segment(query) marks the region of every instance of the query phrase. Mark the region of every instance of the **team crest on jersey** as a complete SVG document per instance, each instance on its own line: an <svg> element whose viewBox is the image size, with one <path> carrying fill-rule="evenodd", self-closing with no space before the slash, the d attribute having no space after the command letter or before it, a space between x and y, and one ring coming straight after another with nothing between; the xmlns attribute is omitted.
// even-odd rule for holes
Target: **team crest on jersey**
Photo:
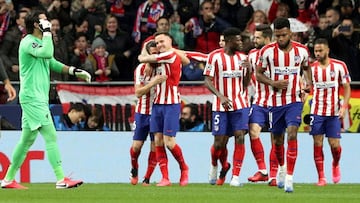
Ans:
<svg viewBox="0 0 360 203"><path fill-rule="evenodd" d="M39 44L35 42L32 43L32 48L34 48L38 47Z"/></svg>
<svg viewBox="0 0 360 203"><path fill-rule="evenodd" d="M301 57L297 55L293 57L295 58L294 59L295 63L300 63L301 61Z"/></svg>
<svg viewBox="0 0 360 203"><path fill-rule="evenodd" d="M330 71L330 77L333 78L335 77L335 72L334 71Z"/></svg>

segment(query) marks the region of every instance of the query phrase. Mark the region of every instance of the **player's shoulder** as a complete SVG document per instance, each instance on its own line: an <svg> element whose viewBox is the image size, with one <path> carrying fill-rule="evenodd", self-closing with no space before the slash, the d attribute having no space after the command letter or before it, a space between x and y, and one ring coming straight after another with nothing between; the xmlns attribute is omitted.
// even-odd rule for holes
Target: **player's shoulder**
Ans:
<svg viewBox="0 0 360 203"><path fill-rule="evenodd" d="M220 49L216 49L210 52L209 55L210 56L212 56L223 52L224 49L222 48L218 48Z"/></svg>
<svg viewBox="0 0 360 203"><path fill-rule="evenodd" d="M308 50L308 47L305 45L295 41L292 41L293 46L307 50Z"/></svg>
<svg viewBox="0 0 360 203"><path fill-rule="evenodd" d="M248 52L248 54L249 56L257 53L258 51L259 53L259 49L255 48L254 48L252 49Z"/></svg>
<svg viewBox="0 0 360 203"><path fill-rule="evenodd" d="M334 58L330 58L330 63L335 64L333 65L338 65L346 67L346 63L340 60Z"/></svg>

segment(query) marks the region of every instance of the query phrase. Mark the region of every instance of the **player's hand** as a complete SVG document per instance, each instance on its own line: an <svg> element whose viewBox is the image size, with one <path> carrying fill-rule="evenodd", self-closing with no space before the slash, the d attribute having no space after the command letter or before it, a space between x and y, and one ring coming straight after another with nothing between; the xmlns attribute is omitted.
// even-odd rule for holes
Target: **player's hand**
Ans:
<svg viewBox="0 0 360 203"><path fill-rule="evenodd" d="M220 101L222 105L225 110L228 110L232 108L232 101L228 98L224 96L220 96Z"/></svg>
<svg viewBox="0 0 360 203"><path fill-rule="evenodd" d="M156 75L152 80L154 84L155 85L159 84L167 80L167 76L165 75Z"/></svg>
<svg viewBox="0 0 360 203"><path fill-rule="evenodd" d="M69 74L72 75L76 76L76 77L84 80L89 83L91 82L91 76L87 71L73 67L72 65L70 68L69 66Z"/></svg>
<svg viewBox="0 0 360 203"><path fill-rule="evenodd" d="M289 81L287 80L277 80L279 81L274 81L273 86L274 87L277 89L282 90L282 89L286 89L288 87Z"/></svg>
<svg viewBox="0 0 360 203"><path fill-rule="evenodd" d="M39 29L43 32L50 32L51 30L51 24L48 20L42 19L38 20L40 21L39 24Z"/></svg>

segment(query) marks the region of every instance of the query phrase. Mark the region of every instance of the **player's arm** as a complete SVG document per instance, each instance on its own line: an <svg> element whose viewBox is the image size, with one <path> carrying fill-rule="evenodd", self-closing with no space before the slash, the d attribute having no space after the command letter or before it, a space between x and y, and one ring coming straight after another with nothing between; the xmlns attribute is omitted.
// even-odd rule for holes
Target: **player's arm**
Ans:
<svg viewBox="0 0 360 203"><path fill-rule="evenodd" d="M343 104L340 109L339 113L339 117L340 119L344 118L346 110L347 109L349 108L349 103L351 94L351 90L350 83L343 83L343 87L344 93L343 91L344 96L343 100Z"/></svg>
<svg viewBox="0 0 360 203"><path fill-rule="evenodd" d="M205 80L204 83L207 88L217 97L219 98L221 103L225 109L232 108L232 104L231 100L230 100L217 90L213 84L213 77L209 76L205 76Z"/></svg>
<svg viewBox="0 0 360 203"><path fill-rule="evenodd" d="M265 71L266 70L259 65L256 68L256 77L257 81L258 81L265 84L273 87L277 89L286 89L288 87L289 81L287 80L278 80L276 81L272 80L269 78L264 74Z"/></svg>
<svg viewBox="0 0 360 203"><path fill-rule="evenodd" d="M183 66L190 64L190 60L186 55L185 51L177 49L174 49L175 52L180 56L181 60Z"/></svg>
<svg viewBox="0 0 360 203"><path fill-rule="evenodd" d="M302 66L303 73L305 81L305 86L303 87L303 91L307 93L309 93L312 86L312 79L311 66Z"/></svg>
<svg viewBox="0 0 360 203"><path fill-rule="evenodd" d="M251 64L248 60L246 60L242 62L242 66L245 68L243 82L244 88L246 88L250 83L252 73L252 69Z"/></svg>
<svg viewBox="0 0 360 203"><path fill-rule="evenodd" d="M153 77L149 83L145 85L141 84L135 84L135 94L138 98L150 92L151 88L163 82L167 79L167 76L165 75L155 75L157 76Z"/></svg>
<svg viewBox="0 0 360 203"><path fill-rule="evenodd" d="M142 63L157 63L157 58L155 54L148 55L142 54L141 53L138 57L139 62Z"/></svg>

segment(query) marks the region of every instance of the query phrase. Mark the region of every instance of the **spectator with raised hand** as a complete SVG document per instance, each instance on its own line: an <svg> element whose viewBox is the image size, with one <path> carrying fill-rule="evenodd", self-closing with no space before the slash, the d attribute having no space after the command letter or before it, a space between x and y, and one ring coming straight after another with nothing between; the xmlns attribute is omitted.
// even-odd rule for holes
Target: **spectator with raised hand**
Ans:
<svg viewBox="0 0 360 203"><path fill-rule="evenodd" d="M99 37L97 37L93 42L91 46L91 53L88 54L87 58L83 67L83 68L93 76L94 81L103 82L112 80L117 77L118 77L119 73L119 71L117 65L115 61L115 55L113 54L109 54L107 51L107 47L103 39Z"/></svg>
<svg viewBox="0 0 360 203"><path fill-rule="evenodd" d="M88 56L88 53L91 51L88 49L91 49L88 44L88 39L86 33L80 32L76 34L74 45L74 49L70 52L69 56L70 60L70 65L84 69L84 65ZM78 79L75 77L70 75L69 80L73 81L77 81Z"/></svg>
<svg viewBox="0 0 360 203"><path fill-rule="evenodd" d="M185 23L185 50L193 50L204 53L208 53L218 48L219 48L218 42L220 34L225 29L231 26L229 23L214 14L213 9L213 4L211 0L204 0L201 4L199 10L200 15L192 18Z"/></svg>
<svg viewBox="0 0 360 203"><path fill-rule="evenodd" d="M16 98L17 94L15 89L12 85L3 66L1 60L0 63L0 81L2 81L5 89L8 95L7 102L13 101Z"/></svg>
<svg viewBox="0 0 360 203"><path fill-rule="evenodd" d="M20 140L14 149L12 159L5 176L1 183L1 188L18 189L28 189L15 181L16 174L26 157L28 151L34 142L39 132L41 133L45 141L46 151L52 168L56 177L56 188L61 189L77 187L83 183L81 180L74 181L64 175L59 149L56 140L56 131L49 108L50 71L64 72L78 77L90 82L91 80L91 75L85 71L74 67L70 67L54 59L53 54L54 49L51 31L51 24L47 19L45 11L39 10L35 10L28 14L25 20L26 29L28 34L21 40L19 48L20 84L20 91L19 96L22 113L22 131Z"/></svg>

